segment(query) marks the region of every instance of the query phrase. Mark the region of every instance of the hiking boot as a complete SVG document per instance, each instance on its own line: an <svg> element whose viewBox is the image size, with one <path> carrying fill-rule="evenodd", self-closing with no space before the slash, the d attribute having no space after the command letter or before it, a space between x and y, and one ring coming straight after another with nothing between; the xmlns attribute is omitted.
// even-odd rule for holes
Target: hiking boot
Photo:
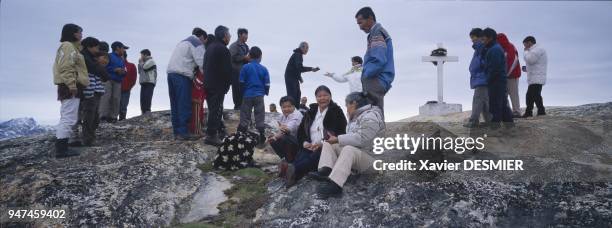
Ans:
<svg viewBox="0 0 612 228"><path fill-rule="evenodd" d="M496 130L500 128L501 126L501 122L492 122L489 124L489 128L492 130Z"/></svg>
<svg viewBox="0 0 612 228"><path fill-rule="evenodd" d="M296 172L295 168L293 164L288 164L287 171L285 176L286 182L286 187L288 188L296 184L297 180L296 179L295 172Z"/></svg>
<svg viewBox="0 0 612 228"><path fill-rule="evenodd" d="M280 161L282 162L278 164L278 170L279 172L278 177L283 178L286 176L288 168L289 163L287 161L283 160L284 161Z"/></svg>
<svg viewBox="0 0 612 228"><path fill-rule="evenodd" d="M65 139L57 139L55 143L55 149L56 149L55 153L55 157L58 158L64 158L74 156L78 156L79 154L79 152L68 148L68 140L67 138Z"/></svg>
<svg viewBox="0 0 612 228"><path fill-rule="evenodd" d="M325 198L330 197L336 197L341 195L343 188L338 185L334 182L332 180L321 183L317 190L320 195Z"/></svg>
<svg viewBox="0 0 612 228"><path fill-rule="evenodd" d="M222 144L223 143L221 139L220 140L219 135L210 135L205 138L204 143L209 145L218 146Z"/></svg>
<svg viewBox="0 0 612 228"><path fill-rule="evenodd" d="M525 112L522 117L523 118L533 117L533 113L531 112Z"/></svg>
<svg viewBox="0 0 612 228"><path fill-rule="evenodd" d="M175 136L175 140L182 141L193 141L199 139L196 136L188 134L184 134L186 135L177 135Z"/></svg>
<svg viewBox="0 0 612 228"><path fill-rule="evenodd" d="M479 122L472 121L468 121L467 123L463 125L464 127L469 128L477 128L479 124L477 123Z"/></svg>
<svg viewBox="0 0 612 228"><path fill-rule="evenodd" d="M318 171L309 173L309 177L313 178L315 180L319 181L323 181L328 180L328 178L332 170L331 168L327 167L323 167L319 169L318 170Z"/></svg>

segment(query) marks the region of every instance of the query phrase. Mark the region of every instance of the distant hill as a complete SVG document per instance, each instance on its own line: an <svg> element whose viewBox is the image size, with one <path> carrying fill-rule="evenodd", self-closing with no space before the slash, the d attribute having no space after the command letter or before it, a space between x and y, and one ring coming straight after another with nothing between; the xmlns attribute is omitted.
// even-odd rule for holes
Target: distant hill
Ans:
<svg viewBox="0 0 612 228"><path fill-rule="evenodd" d="M27 136L31 136L46 133L55 130L50 126L39 125L33 118L29 117L23 118L17 118L7 121L0 123L0 140L3 140L15 138Z"/></svg>

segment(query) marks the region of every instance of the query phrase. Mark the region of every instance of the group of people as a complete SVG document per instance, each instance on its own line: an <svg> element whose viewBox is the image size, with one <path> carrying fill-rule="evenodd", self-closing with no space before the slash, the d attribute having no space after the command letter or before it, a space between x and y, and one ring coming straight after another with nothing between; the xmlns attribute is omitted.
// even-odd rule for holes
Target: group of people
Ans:
<svg viewBox="0 0 612 228"><path fill-rule="evenodd" d="M63 28L60 40L61 44L57 51L53 69L54 82L57 86L58 99L61 103L60 113L61 113L60 121L56 129L56 157L61 158L79 155L77 151L70 149L70 147L89 146L94 145L96 134L100 121L114 122L125 119L131 90L136 81L136 71L140 72L141 96L141 109L143 114L151 111L151 101L156 81L156 66L151 56L151 52L146 49L141 51L138 67L128 61L126 50L130 48L118 41L113 42L110 47L113 52L109 53L109 44L92 37L82 38L82 28L75 24L66 24Z"/></svg>
<svg viewBox="0 0 612 228"><path fill-rule="evenodd" d="M237 147L269 144L282 161L279 165L279 176L285 178L287 186L291 186L305 176L322 181L318 192L325 196L339 195L351 171L364 172L371 170L374 156L370 147L373 139L385 133L384 97L391 88L395 75L392 38L377 20L371 7L363 7L354 16L360 29L367 33L367 47L364 57L356 56L351 58L352 67L347 73L340 75L328 72L324 75L342 83L348 83L350 92L345 98L346 116L342 109L332 98L332 90L323 84L314 91L316 103L308 105L306 97L301 97L302 73L320 71L318 67L303 66L303 56L309 52L308 42L301 42L289 58L284 75L287 94L278 103L282 113L278 119L278 131L266 136L264 98L270 91L270 74L262 62L263 52L261 48L247 45L248 30L243 28L237 30L238 39L230 45L231 35L227 27L219 25L211 35L197 26L191 34L177 44L169 60L167 74L173 133L176 140L197 140L205 126L205 143L229 150L235 146L222 143L235 143ZM54 67L54 81L58 89L58 98L61 102L61 118L56 135L57 158L78 155L68 149L68 139L77 120L81 121L84 145L92 145L99 120L113 121L124 119L129 93L135 82L135 67L127 61L126 46L119 42L112 43L112 53L108 54L108 45L92 37L81 40L83 30L75 24L66 24L62 31L61 45L58 50ZM519 117L518 80L521 73L518 53L505 35L488 29L473 29L470 33L475 51L470 66L470 83L474 91L472 116L466 127L478 127L480 114L493 127L501 122L512 123L512 117ZM521 117L532 116L534 102L538 108L538 115L545 115L540 93L546 79L546 52L536 45L535 38L530 36L524 39L527 77L530 85L527 94L527 110ZM142 114L150 112L151 100L157 77L156 66L148 49L141 51L138 69L140 76ZM229 137L223 119L223 101L231 87L235 111L240 109L240 120L235 137ZM230 159L226 156L216 156L224 164L233 164L235 159L250 157L248 152ZM257 134L249 131L252 125L252 113ZM508 106L507 95L512 99L513 110ZM244 144L234 141L243 139L249 142ZM204 100L208 107L204 118Z"/></svg>
<svg viewBox="0 0 612 228"><path fill-rule="evenodd" d="M536 39L532 36L526 37L523 41L525 66L521 67L517 50L504 33L497 33L494 29L488 28L484 29L474 28L469 34L473 44L474 53L469 67L470 75L470 86L474 91L471 116L464 127L473 128L483 125L480 121L480 116L483 115L484 123L494 129L499 128L503 122L508 126L513 126L513 118L525 118L533 116L534 102L537 107L537 116L546 115L541 94L542 88L546 82L547 62L546 51L536 44ZM529 86L526 95L526 111L521 115L518 86L521 71L526 72ZM512 108L508 105L508 97L510 97Z"/></svg>

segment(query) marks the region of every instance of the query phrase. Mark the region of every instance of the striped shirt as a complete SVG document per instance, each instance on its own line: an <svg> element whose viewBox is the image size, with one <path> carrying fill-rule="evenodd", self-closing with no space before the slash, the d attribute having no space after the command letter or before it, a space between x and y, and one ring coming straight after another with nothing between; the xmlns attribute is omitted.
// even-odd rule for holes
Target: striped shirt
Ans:
<svg viewBox="0 0 612 228"><path fill-rule="evenodd" d="M94 96L94 93L104 94L105 93L105 89L103 84L99 76L89 73L89 85L83 90L83 94L85 98L90 98Z"/></svg>

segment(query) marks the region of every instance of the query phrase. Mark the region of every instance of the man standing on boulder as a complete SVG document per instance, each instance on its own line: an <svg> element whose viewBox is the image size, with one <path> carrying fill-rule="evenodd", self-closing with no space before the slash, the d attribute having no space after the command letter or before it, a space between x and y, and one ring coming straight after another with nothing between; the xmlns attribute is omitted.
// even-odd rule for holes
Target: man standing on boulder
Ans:
<svg viewBox="0 0 612 228"><path fill-rule="evenodd" d="M111 45L112 52L109 56L109 64L105 67L111 79L105 82L105 94L101 98L99 111L100 119L109 122L115 122L119 114L121 94L121 84L127 72L122 56L129 47L118 41L114 41Z"/></svg>
<svg viewBox="0 0 612 228"><path fill-rule="evenodd" d="M231 38L228 27L220 25L215 30L215 41L208 46L204 60L204 67L205 71L204 80L204 85L207 92L207 97L206 99L208 106L207 136L204 143L217 146L222 143L219 133L224 134L224 124L222 119L223 109L223 103L225 95L228 91L231 84L231 76L232 70L230 50L227 47Z"/></svg>
<svg viewBox="0 0 612 228"><path fill-rule="evenodd" d="M307 55L309 48L308 42L301 42L298 48L294 49L293 53L288 62L286 67L285 76L285 80L287 95L291 97L296 101L300 99L301 95L300 84L303 83L303 79L300 73L311 71L316 72L320 69L317 67L309 67L303 66L303 55Z"/></svg>
<svg viewBox="0 0 612 228"><path fill-rule="evenodd" d="M363 7L356 13L355 17L360 29L367 33L367 49L364 60L361 79L362 81L363 91L367 93L374 105L378 106L384 112L384 97L391 87L395 75L392 40L387 31L383 28L381 24L376 22L376 18L373 10L369 7Z"/></svg>
<svg viewBox="0 0 612 228"><path fill-rule="evenodd" d="M204 45L207 40L207 33L202 29L197 27L192 30L192 35L180 42L176 47L171 57L167 68L169 93L171 108L171 116L173 131L175 138L179 140L193 140L194 138L189 135L187 127L192 114L191 97L192 81L194 77L194 68L203 69L203 60L205 52Z"/></svg>
<svg viewBox="0 0 612 228"><path fill-rule="evenodd" d="M533 36L529 36L524 39L523 43L525 47L524 58L526 62L526 69L522 70L527 72L528 84L529 84L526 96L527 105L526 110L523 116L524 118L533 116L533 107L535 102L538 109L537 116L546 115L541 94L542 87L546 83L547 69L547 55L545 50L538 45L536 45L536 40Z"/></svg>
<svg viewBox="0 0 612 228"><path fill-rule="evenodd" d="M243 91L241 91L241 87L239 78L242 67L250 61L249 55L249 47L246 43L248 36L248 30L243 28L239 28L237 34L238 34L238 38L235 42L230 45L229 50L231 55L232 71L232 94L234 105L234 110L240 110L242 101Z"/></svg>
<svg viewBox="0 0 612 228"><path fill-rule="evenodd" d="M506 60L503 49L497 42L497 35L496 31L490 28L486 28L483 32L485 46L484 63L484 69L488 79L487 83L488 87L490 112L492 113L491 128L494 129L499 128L502 121L510 125L513 124L512 113L508 105L507 94L507 85Z"/></svg>

